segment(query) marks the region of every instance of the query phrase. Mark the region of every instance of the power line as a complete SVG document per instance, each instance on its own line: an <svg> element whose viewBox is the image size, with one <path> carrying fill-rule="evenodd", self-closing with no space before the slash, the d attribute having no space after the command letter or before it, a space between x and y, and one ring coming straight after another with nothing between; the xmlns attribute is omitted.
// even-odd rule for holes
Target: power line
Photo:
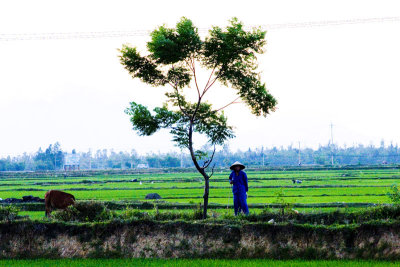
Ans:
<svg viewBox="0 0 400 267"><path fill-rule="evenodd" d="M70 32L48 33L37 33L15 34L0 34L0 41L18 41L41 40L53 40L76 39L88 39L109 38L132 37L148 36L151 31L149 30L134 30L132 31L120 31L86 32Z"/></svg>
<svg viewBox="0 0 400 267"><path fill-rule="evenodd" d="M277 24L265 25L261 26L261 27L269 29L277 29L300 28L321 27L328 26L332 26L349 25L356 24L377 23L394 22L398 22L400 21L400 17L396 16L398 17L386 17L366 18L354 19L336 20L332 20L307 22L291 23Z"/></svg>
<svg viewBox="0 0 400 267"><path fill-rule="evenodd" d="M44 33L31 33L9 34L0 34L0 41L16 41L39 40L52 40L75 39L89 39L110 38L133 37L137 37L148 36L152 30L144 30L134 29L136 30L124 31L105 31L83 32L66 32ZM372 23L400 22L400 17L378 17L376 18L346 19L344 20L333 20L319 21L301 22L277 24L267 24L255 26L247 26L246 29L250 29L254 27L260 27L264 30L277 30L284 29L305 28L320 27L333 26L348 25ZM199 28L199 33L207 33L209 29L205 28Z"/></svg>

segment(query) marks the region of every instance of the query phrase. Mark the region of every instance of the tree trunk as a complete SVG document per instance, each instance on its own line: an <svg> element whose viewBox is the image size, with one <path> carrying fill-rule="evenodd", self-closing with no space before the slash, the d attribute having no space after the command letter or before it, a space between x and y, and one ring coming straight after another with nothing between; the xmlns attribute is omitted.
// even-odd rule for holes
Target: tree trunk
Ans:
<svg viewBox="0 0 400 267"><path fill-rule="evenodd" d="M205 181L205 185L203 199L204 199L203 214L203 219L206 219L207 217L208 202L209 192L209 178L206 174Z"/></svg>
<svg viewBox="0 0 400 267"><path fill-rule="evenodd" d="M192 160L195 166L198 171L203 177L205 181L205 186L203 198L204 199L203 214L203 219L206 219L207 217L208 200L209 194L209 177L206 173L204 169L205 168L200 167L195 156L193 148L193 142L192 138L193 128L193 122L191 122L189 128L189 134L188 132L189 138L189 149Z"/></svg>

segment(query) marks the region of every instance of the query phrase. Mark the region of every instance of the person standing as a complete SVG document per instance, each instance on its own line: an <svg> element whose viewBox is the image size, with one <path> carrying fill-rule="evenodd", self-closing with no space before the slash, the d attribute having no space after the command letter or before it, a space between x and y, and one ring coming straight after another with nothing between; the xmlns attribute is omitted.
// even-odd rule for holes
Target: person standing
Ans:
<svg viewBox="0 0 400 267"><path fill-rule="evenodd" d="M233 199L234 203L234 208L235 216L239 214L242 210L245 215L249 215L249 211L247 203L248 181L246 173L242 170L246 168L244 165L237 161L232 164L230 168L232 171L229 177L230 183L232 186Z"/></svg>

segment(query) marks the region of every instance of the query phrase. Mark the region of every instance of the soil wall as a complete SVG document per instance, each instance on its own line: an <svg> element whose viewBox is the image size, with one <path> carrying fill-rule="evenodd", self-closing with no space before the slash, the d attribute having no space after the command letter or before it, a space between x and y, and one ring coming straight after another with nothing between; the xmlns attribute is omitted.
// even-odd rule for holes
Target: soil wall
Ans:
<svg viewBox="0 0 400 267"><path fill-rule="evenodd" d="M357 258L372 259L400 259L400 224L367 224L359 226L348 226L334 227L303 225L275 225L262 223L258 224L232 225L180 222L162 222L144 221L78 224L52 223L29 221L18 221L0 224L0 258L33 258L37 257L60 258L118 257L197 258L267 258L284 259L295 258L318 259L352 259Z"/></svg>

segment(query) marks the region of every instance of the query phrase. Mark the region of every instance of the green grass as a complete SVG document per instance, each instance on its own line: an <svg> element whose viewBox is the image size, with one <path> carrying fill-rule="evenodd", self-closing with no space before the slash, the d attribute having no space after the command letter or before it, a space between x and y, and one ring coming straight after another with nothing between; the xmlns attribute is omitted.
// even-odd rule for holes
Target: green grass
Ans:
<svg viewBox="0 0 400 267"><path fill-rule="evenodd" d="M340 261L313 261L291 260L287 261L269 260L224 260L202 259L173 259L169 260L157 259L64 259L58 260L39 259L35 260L0 260L0 266L19 267L28 266L33 267L46 266L69 267L79 266L86 267L94 267L103 266L107 267L122 266L152 266L156 267L167 266L188 266L192 267L201 266L212 266L219 267L238 266L245 267L267 266L278 267L282 266L301 267L305 266L310 267L335 267L339 266L364 267L379 267L388 266L392 267L399 266L400 262L378 261L350 261L346 260Z"/></svg>
<svg viewBox="0 0 400 267"><path fill-rule="evenodd" d="M345 211L350 212L359 211L364 208L304 208L296 208L296 210L302 213L315 213L328 212L339 211L343 212ZM44 211L20 211L19 214L21 216L29 216L33 220L44 220L46 219ZM211 215L214 214L218 216L227 215L234 215L234 212L232 208L224 208L220 209L209 209L208 213ZM184 213L193 214L194 210L192 209L172 209L168 210L159 210L159 212L163 213L167 212L172 213L180 213L180 214ZM251 208L250 211L251 214L258 214L262 213L265 209L255 208ZM155 209L145 210L137 209L138 211L145 212L150 214L154 214L156 212ZM279 213L279 209L269 209L270 212ZM124 211L122 210L116 210L117 215Z"/></svg>
<svg viewBox="0 0 400 267"><path fill-rule="evenodd" d="M43 211L20 211L18 214L18 215L23 216L29 216L31 220L41 220L45 218L45 212Z"/></svg>

